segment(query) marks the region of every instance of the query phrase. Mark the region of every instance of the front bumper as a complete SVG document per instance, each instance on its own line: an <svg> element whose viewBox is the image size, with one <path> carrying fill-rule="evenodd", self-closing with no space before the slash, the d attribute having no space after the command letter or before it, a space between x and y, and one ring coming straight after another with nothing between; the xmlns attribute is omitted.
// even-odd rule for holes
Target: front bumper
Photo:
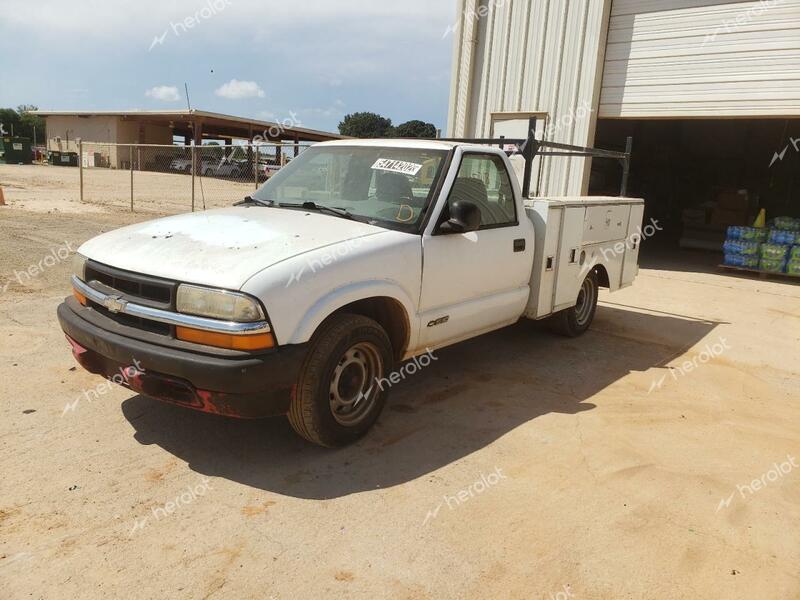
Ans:
<svg viewBox="0 0 800 600"><path fill-rule="evenodd" d="M98 325L98 315L93 309L84 307L69 297L57 310L59 321L72 346L75 359L88 371L101 375L147 396L205 412L241 418L260 418L288 413L290 399L306 352L306 345L285 346L264 354L255 355L239 353L235 356L217 356L187 349L186 344L176 343L165 337L157 342L125 336L122 328L112 325L107 328Z"/></svg>

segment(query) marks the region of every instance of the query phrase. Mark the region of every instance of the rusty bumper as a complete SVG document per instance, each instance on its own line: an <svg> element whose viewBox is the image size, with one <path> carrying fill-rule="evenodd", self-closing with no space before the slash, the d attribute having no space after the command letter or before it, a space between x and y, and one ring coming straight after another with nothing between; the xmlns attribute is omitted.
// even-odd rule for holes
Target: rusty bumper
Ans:
<svg viewBox="0 0 800 600"><path fill-rule="evenodd" d="M240 418L262 418L286 413L306 350L305 345L282 347L266 354L254 355L222 356L187 350L185 343L179 347L170 347L173 341L165 336L161 344L122 335L119 328L115 331L100 327L92 311L69 299L58 307L58 318L78 363L88 371L97 374L146 396L204 412Z"/></svg>

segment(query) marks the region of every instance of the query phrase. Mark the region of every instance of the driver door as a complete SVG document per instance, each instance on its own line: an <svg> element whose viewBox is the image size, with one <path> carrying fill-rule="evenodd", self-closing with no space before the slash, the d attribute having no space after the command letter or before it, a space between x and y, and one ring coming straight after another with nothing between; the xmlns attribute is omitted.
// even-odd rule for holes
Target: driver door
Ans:
<svg viewBox="0 0 800 600"><path fill-rule="evenodd" d="M421 321L420 348L432 348L465 339L516 322L527 304L533 257L533 225L524 214L518 214L517 197L504 157L496 153L464 152L445 203L440 201L439 213L423 236L423 275L420 305ZM449 218L449 208L456 200L467 201L478 206L481 216L479 230L463 233L442 233L439 226Z"/></svg>

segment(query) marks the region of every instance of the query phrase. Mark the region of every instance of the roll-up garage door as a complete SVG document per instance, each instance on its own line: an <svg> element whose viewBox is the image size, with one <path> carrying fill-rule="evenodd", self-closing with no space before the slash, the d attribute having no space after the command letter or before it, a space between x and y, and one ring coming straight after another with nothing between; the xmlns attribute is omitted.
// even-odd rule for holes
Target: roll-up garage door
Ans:
<svg viewBox="0 0 800 600"><path fill-rule="evenodd" d="M800 0L725 1L721 0L613 0L606 53L599 113L600 118L783 117L800 116Z"/></svg>

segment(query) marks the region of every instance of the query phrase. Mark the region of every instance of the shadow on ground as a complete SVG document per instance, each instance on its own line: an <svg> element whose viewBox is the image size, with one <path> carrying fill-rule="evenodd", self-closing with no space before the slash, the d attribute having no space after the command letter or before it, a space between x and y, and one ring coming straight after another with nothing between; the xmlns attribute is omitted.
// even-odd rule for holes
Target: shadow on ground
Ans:
<svg viewBox="0 0 800 600"><path fill-rule="evenodd" d="M284 417L258 421L243 421L208 415L136 395L122 404L124 415L136 430L135 439L141 443L159 445L203 475L226 478L256 488L299 498L329 499L363 491L392 486L416 479L477 451L516 428L550 412L571 415L596 408L586 400L632 371L643 371L663 365L707 336L718 324L665 314L646 314L601 305L593 329L580 339L557 338L539 324L523 321L514 326L437 352L438 361L393 387L387 407L374 429L359 443L337 451L313 447L294 434Z"/></svg>

